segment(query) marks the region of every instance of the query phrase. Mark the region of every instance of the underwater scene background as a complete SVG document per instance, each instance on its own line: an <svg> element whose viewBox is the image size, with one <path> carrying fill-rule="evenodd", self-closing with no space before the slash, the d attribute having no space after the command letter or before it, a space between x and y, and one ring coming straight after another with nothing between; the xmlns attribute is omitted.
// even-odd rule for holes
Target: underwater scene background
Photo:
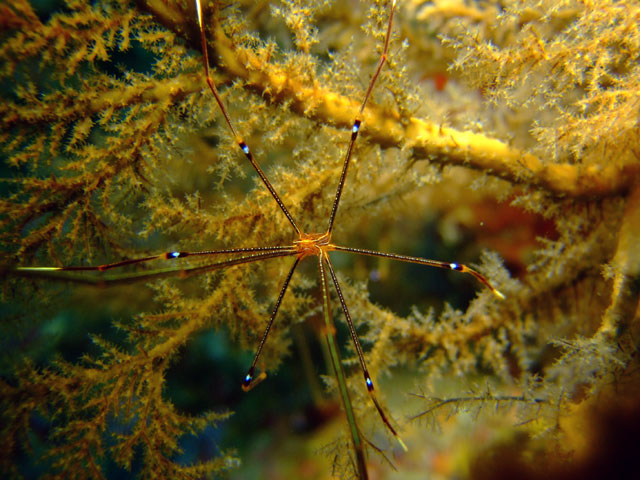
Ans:
<svg viewBox="0 0 640 480"><path fill-rule="evenodd" d="M335 291L331 303L358 429L364 439L368 478L635 478L640 470L639 331L640 239L640 4L635 1L516 1L398 0L388 58L366 109L332 238L343 245L473 265L506 296L502 301L468 275L382 259L335 253L332 257L380 400L409 450L401 449L371 404ZM295 233L236 145L205 82L195 4L191 1L137 0L80 1L14 0L0 4L0 233L2 284L0 332L0 470L3 478L353 478L361 476L324 341L321 296L315 262L304 262L290 284L259 365L269 377L247 394L240 387L291 262L281 259L236 266L186 279L172 278L103 287L111 272L73 272L75 282L54 271L26 272L17 268L99 265L168 252L291 244ZM355 116L381 52L389 14L388 1L211 1L203 4L212 75L234 122L288 208L307 233L325 229ZM174 266L162 261L120 269L115 276ZM185 268L206 260L178 259Z"/></svg>

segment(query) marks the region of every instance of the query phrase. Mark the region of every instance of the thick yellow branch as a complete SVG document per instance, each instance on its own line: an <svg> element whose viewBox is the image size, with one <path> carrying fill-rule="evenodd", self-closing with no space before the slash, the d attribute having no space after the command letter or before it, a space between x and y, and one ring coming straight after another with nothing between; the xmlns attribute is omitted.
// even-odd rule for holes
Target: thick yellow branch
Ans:
<svg viewBox="0 0 640 480"><path fill-rule="evenodd" d="M384 148L410 146L415 160L427 159L434 163L465 166L512 182L544 190L553 195L573 197L601 197L623 193L629 189L633 178L640 173L640 165L630 165L623 167L608 165L551 164L535 156L512 147L502 141L481 134L444 127L419 118L401 118L397 111L381 108L370 103L365 112L361 135ZM218 23L212 26L212 45L219 57L218 68L233 77L243 79L246 87L279 103L287 102L293 112L311 119L341 128L351 128L360 99L351 99L318 85L309 86L276 65L270 64L248 49L237 48ZM153 14L158 21L187 40L194 48L198 48L196 18L190 12L177 9L167 11L158 0L138 0L139 7ZM215 21L215 15L210 20Z"/></svg>
<svg viewBox="0 0 640 480"><path fill-rule="evenodd" d="M640 238L640 183L636 183L627 200L621 227L619 231L617 250L611 264L614 270L612 292L612 301L603 318L598 334L610 338L618 338L629 326L634 319L637 321L639 303L640 277L640 250L638 246L638 238Z"/></svg>
<svg viewBox="0 0 640 480"><path fill-rule="evenodd" d="M638 165L624 167L569 164L550 164L535 156L512 147L501 141L482 134L443 127L419 118L402 119L397 111L370 105L365 111L362 134L383 148L408 146L412 148L415 160L425 159L446 165L462 165L494 175L514 183L527 185L544 190L554 195L577 197L598 197L618 194L628 189L632 179L640 170ZM221 59L220 68L233 76L243 78L247 87L280 103L288 101L292 111L309 118L342 128L350 128L360 103L357 99L350 99L317 85L310 87L302 83L277 66L265 63L258 56L247 50L235 48L221 28L216 28L215 46Z"/></svg>

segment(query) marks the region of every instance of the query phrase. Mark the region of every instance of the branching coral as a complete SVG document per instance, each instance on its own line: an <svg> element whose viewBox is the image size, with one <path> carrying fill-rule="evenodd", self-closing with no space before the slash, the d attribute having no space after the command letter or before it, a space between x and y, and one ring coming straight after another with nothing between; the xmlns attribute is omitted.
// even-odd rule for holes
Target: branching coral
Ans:
<svg viewBox="0 0 640 480"><path fill-rule="evenodd" d="M414 420L404 424L402 414L444 422L440 413L474 411L476 428L489 424L494 432L523 432L535 439L571 437L576 418L602 394L628 393L636 380L639 261L635 240L640 235L638 169L640 9L633 1L513 2L502 10L490 3L400 1L389 62L363 118L363 126L334 233L352 246L414 254L434 217L441 233L463 215L472 216L468 237L482 239L480 207L496 199L550 220L554 229L521 261L528 268L519 279L511 278L496 254L484 255L480 268L508 297L498 303L483 291L467 306L445 307L439 315L415 307L407 317L370 299L376 276L366 285L360 272L364 265L384 278L396 265L342 261L346 296L373 373L393 384L398 368L411 369L414 386L401 391L419 393L411 403L382 394L410 444L409 459L426 441L437 450L433 432ZM4 273L17 265L80 265L105 263L171 249L191 250L290 243L290 227L263 186L246 181L244 165L204 83L195 10L191 2L153 0L86 2L68 0L53 14L36 10L26 0L0 6L0 145L4 162L0 222ZM203 331L224 327L241 348L253 348L288 265L273 261L232 268L194 280L164 280L151 283L153 301L115 321L120 333L111 343L95 335L95 348L80 359L38 358L31 336L40 337L65 304L59 283L7 277L4 328L17 342L4 352L1 388L3 440L2 469L16 475L25 472L13 455L31 450L53 477L93 478L106 474L105 456L141 475L196 478L237 465L231 452L199 463L180 461L181 438L227 419L227 411L196 416L178 411L166 393L167 372ZM290 1L275 5L211 3L205 13L215 77L232 117L287 205L306 231L320 231L326 223L354 115L376 61L386 19L384 1L362 7ZM283 317L266 346L264 363L273 371L290 349L287 325L312 319L320 304L312 277L295 277L282 306ZM376 446L381 425L367 400L360 373L353 368L349 382L363 432ZM73 290L105 308L120 295L89 290ZM399 298L415 282L407 276L384 285ZM45 445L34 445L34 418L49 422ZM446 86L437 88L427 78L450 64ZM346 435L323 450L346 455ZM441 435L452 442L465 430L463 414L456 430ZM508 414L492 425L491 409L499 403ZM351 464L347 456L335 456L334 463L345 475ZM352 350L346 366L357 364ZM534 444L550 457L556 452ZM84 331L91 321L72 327ZM465 388L464 381L485 385Z"/></svg>

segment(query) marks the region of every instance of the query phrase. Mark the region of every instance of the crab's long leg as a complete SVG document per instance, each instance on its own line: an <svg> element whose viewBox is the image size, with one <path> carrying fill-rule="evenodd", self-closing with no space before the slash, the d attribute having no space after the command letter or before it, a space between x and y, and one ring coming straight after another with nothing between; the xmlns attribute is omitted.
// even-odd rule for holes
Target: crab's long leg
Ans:
<svg viewBox="0 0 640 480"><path fill-rule="evenodd" d="M296 258L283 284L266 327L262 338L257 349L254 359L243 381L242 387L244 391L248 391L266 378L266 374L263 372L256 378L254 378L255 368L257 364L277 314L283 298L289 285L290 281L301 258Z"/></svg>
<svg viewBox="0 0 640 480"><path fill-rule="evenodd" d="M296 232L299 236L301 232L295 221L266 175L257 162L249 147L233 126L231 119L214 82L210 74L208 53L206 35L202 17L202 9L200 0L196 0L196 7L200 32L204 66L206 77L206 81L224 117L225 121L229 128L236 142L253 167L281 210L285 215Z"/></svg>
<svg viewBox="0 0 640 480"><path fill-rule="evenodd" d="M15 270L22 271L40 271L44 270L53 271L104 271L132 265L150 262L156 260L170 260L189 257L241 254L259 252L259 253L278 252L288 252L292 251L292 246L268 246L266 247L251 247L201 251L173 251L151 256L124 260L116 262L94 266L75 266L53 267L20 267Z"/></svg>
<svg viewBox="0 0 640 480"><path fill-rule="evenodd" d="M388 258L394 260L422 265L469 274L476 278L481 283L491 290L492 293L501 299L505 299L504 295L490 283L488 279L475 270L463 264L447 262L402 255L381 252L364 249L332 245L333 250L370 256Z"/></svg>
<svg viewBox="0 0 640 480"><path fill-rule="evenodd" d="M349 426L356 457L356 466L359 474L359 478L368 478L366 463L364 454L363 443L357 424L346 381L346 377L342 367L339 351L337 344L330 303L329 287L325 267L325 259L324 255L318 255L318 264L323 303L323 314L325 321L325 334L329 350L329 356L330 356L346 416Z"/></svg>
<svg viewBox="0 0 640 480"><path fill-rule="evenodd" d="M370 82L359 110L353 123L351 137L343 164L343 167L333 204L327 229L328 234L332 232L333 227L341 196L346 179L348 169L352 155L354 146L361 126L363 113L369 98L381 71L387 59L390 38L396 0L392 0L391 4L383 51L381 55L375 72Z"/></svg>
<svg viewBox="0 0 640 480"><path fill-rule="evenodd" d="M324 261L327 266L333 283L335 288L345 316L350 335L354 344L359 362L363 373L368 393L378 412L382 420L391 433L396 437L403 449L407 450L406 446L390 422L382 407L376 398L374 385L368 370L361 345L345 300L336 275L328 255L326 252L323 251Z"/></svg>
<svg viewBox="0 0 640 480"><path fill-rule="evenodd" d="M184 278L237 265L273 258L296 255L296 250L292 248L287 250L279 250L260 253L200 266L186 268L182 267L176 267L139 272L95 276L79 275L78 271L94 270L99 272L99 267L20 267L10 270L13 275L31 278L38 278L90 285L106 286L126 284L155 279L176 276Z"/></svg>

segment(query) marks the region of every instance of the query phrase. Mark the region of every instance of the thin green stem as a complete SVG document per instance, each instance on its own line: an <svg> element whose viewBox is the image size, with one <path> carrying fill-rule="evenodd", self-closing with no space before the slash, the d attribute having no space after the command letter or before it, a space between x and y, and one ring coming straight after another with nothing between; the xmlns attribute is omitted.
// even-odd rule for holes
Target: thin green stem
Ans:
<svg viewBox="0 0 640 480"><path fill-rule="evenodd" d="M325 322L325 334L335 377L337 382L344 409L347 417L355 453L358 476L361 480L368 479L368 474L364 454L363 444L356 421L348 390L335 335L335 327L333 323L330 307L329 298L329 292L323 256L319 256L319 270L322 287L323 307L323 314Z"/></svg>

